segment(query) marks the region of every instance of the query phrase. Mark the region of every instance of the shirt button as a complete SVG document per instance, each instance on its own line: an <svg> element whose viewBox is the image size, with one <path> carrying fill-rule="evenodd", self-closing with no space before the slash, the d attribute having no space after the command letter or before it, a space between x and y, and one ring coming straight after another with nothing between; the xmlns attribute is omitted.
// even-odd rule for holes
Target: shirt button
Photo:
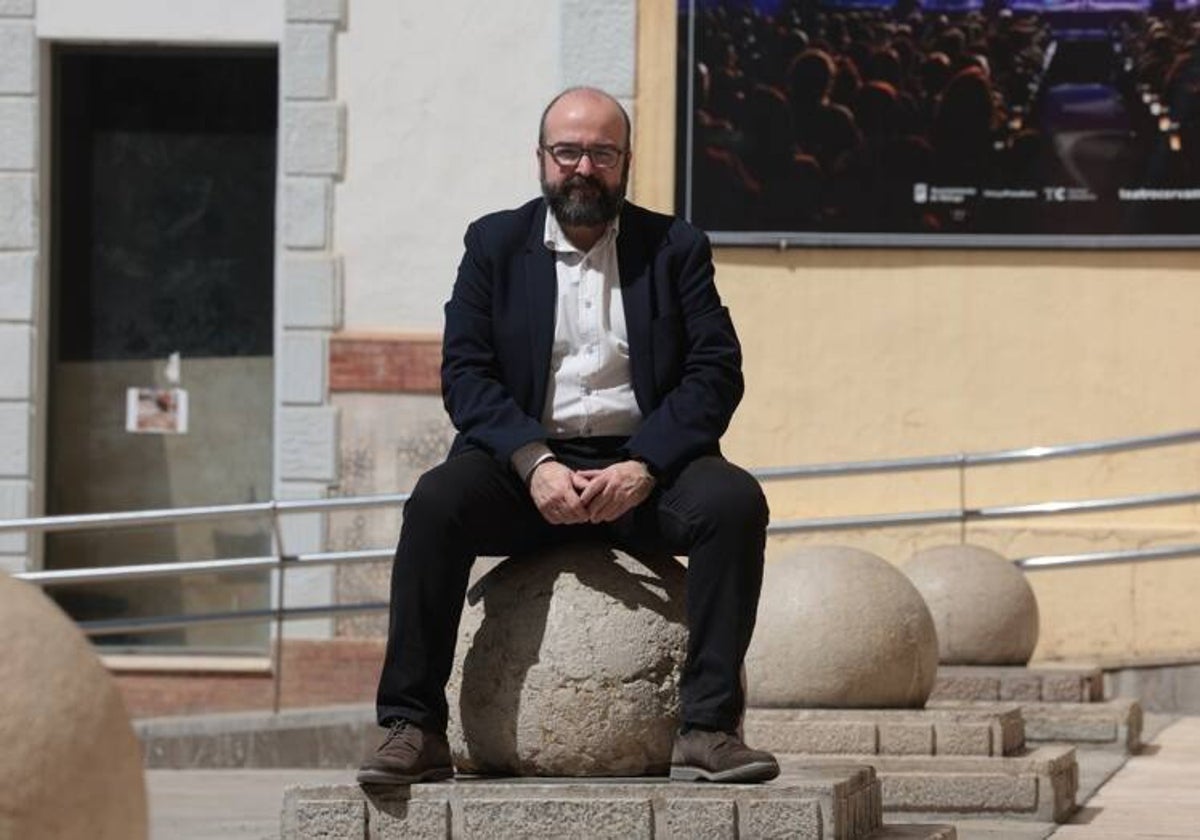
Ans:
<svg viewBox="0 0 1200 840"><path fill-rule="evenodd" d="M584 303L584 307L588 309L592 308L592 301L590 300L585 300Z"/></svg>

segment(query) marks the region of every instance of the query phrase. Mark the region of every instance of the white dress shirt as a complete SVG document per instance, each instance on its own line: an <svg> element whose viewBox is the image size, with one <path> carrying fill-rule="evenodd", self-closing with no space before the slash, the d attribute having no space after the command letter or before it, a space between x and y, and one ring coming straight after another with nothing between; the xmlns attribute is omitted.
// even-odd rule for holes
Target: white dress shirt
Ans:
<svg viewBox="0 0 1200 840"><path fill-rule="evenodd" d="M616 242L619 234L619 220L614 220L587 254L572 244L552 213L547 211L543 244L555 253L557 296L554 339L550 363L551 374L541 420L549 438L633 435L642 418L632 386L628 342L620 284ZM514 469L527 481L534 467L552 455L544 443L536 442L521 448L512 457Z"/></svg>

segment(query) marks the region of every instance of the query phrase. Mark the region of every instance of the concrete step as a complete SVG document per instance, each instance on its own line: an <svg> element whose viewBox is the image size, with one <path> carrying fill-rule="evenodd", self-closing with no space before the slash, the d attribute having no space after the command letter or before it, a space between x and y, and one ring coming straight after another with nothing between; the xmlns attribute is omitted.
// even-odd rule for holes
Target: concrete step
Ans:
<svg viewBox="0 0 1200 840"><path fill-rule="evenodd" d="M1064 822L1075 811L1079 779L1074 747L1046 745L1030 750L1023 755L1003 757L931 757L882 755L862 757L870 762L881 780L884 811L927 815L938 819L989 816L1056 822ZM854 761L854 756L829 757L805 755L781 756L781 766L787 770L798 767L821 766L822 761Z"/></svg>
<svg viewBox="0 0 1200 840"><path fill-rule="evenodd" d="M827 762L817 767L794 767L774 782L760 785L731 785L669 782L662 779L565 779L459 778L452 782L391 788L342 785L291 788L284 793L282 840L312 840L329 837L360 837L485 838L489 840L558 840L567 836L629 840L755 837L813 840L874 840L882 826L880 783L871 767ZM908 837L951 838L940 825Z"/></svg>
<svg viewBox="0 0 1200 840"><path fill-rule="evenodd" d="M1019 705L1013 704L994 704L984 707L961 704L950 707L933 709L809 709L749 708L743 722L746 740L754 746L785 753L858 755L968 755L987 756L1010 755L1024 751L1025 731Z"/></svg>
<svg viewBox="0 0 1200 840"><path fill-rule="evenodd" d="M1103 699L1103 672L1099 667L1090 665L1063 665L1020 666L939 666L931 700L967 700L1025 702L1095 702Z"/></svg>
<svg viewBox="0 0 1200 840"><path fill-rule="evenodd" d="M136 720L132 725L142 744L144 766L156 769L311 768L343 769L355 768L377 747L385 732L375 722L375 711L372 705L356 704L346 706L264 712L223 713L195 716Z"/></svg>
<svg viewBox="0 0 1200 840"><path fill-rule="evenodd" d="M1044 742L1071 743L1084 748L1114 749L1135 755L1141 748L1144 716L1139 701L1120 698L1108 701L1077 703L1054 703L1030 702L1020 704L1021 715L1024 719L1025 738L1031 745ZM994 704L976 701L933 701L928 708L940 710L991 709L1011 708L1011 704Z"/></svg>

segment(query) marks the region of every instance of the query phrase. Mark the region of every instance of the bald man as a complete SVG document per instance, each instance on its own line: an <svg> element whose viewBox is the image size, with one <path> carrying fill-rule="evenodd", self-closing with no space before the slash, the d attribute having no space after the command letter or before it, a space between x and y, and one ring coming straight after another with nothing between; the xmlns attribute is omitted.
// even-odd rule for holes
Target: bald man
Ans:
<svg viewBox="0 0 1200 840"><path fill-rule="evenodd" d="M624 200L631 159L629 117L616 99L594 88L572 88L555 97L543 112L536 152L543 196L521 207L485 216L469 226L452 296L445 308L442 383L445 406L458 432L446 461L421 476L407 504L393 568L388 645L377 697L377 716L389 735L357 775L362 783L405 784L449 778L454 772L445 735L448 713L445 695L470 568L477 555L507 555L570 541L604 539L626 548L686 554L689 643L681 684L681 726L673 749L671 779L740 782L768 781L780 772L772 754L748 748L736 734L744 703L739 674L753 632L762 574L768 508L756 480L720 456L719 442L743 393L740 344L714 284L710 245L703 234L682 221L640 208Z"/></svg>

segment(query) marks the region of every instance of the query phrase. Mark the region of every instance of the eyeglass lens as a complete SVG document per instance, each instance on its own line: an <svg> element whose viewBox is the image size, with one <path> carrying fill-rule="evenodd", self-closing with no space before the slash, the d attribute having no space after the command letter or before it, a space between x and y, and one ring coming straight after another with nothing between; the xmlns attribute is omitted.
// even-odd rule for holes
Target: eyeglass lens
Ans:
<svg viewBox="0 0 1200 840"><path fill-rule="evenodd" d="M550 153L556 162L563 166L571 166L578 165L585 153L591 160L593 165L602 168L608 168L614 166L620 158L621 150L608 147L601 147L589 148L566 144L557 144L548 148Z"/></svg>

